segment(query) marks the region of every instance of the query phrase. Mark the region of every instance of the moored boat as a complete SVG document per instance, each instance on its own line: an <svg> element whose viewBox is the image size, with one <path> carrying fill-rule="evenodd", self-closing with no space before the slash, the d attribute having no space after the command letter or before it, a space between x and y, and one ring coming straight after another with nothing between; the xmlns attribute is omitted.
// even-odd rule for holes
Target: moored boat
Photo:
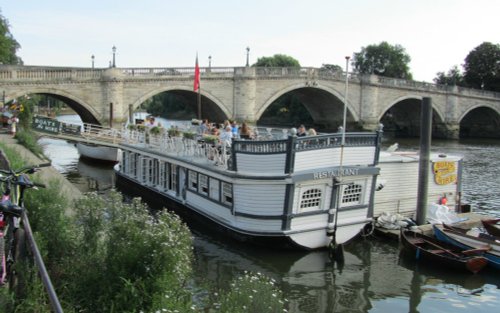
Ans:
<svg viewBox="0 0 500 313"><path fill-rule="evenodd" d="M428 236L409 230L401 229L401 241L404 249L410 253L418 261L425 261L434 265L450 268L457 270L469 271L475 274L484 268L488 264L488 260L481 256L474 255L475 251L467 251L456 247L449 244L440 242Z"/></svg>
<svg viewBox="0 0 500 313"><path fill-rule="evenodd" d="M487 220L481 220L483 226L490 235L500 238L500 223L499 225L500 219L489 219Z"/></svg>
<svg viewBox="0 0 500 313"><path fill-rule="evenodd" d="M119 161L121 156L121 151L117 148L98 145L92 143L88 143L78 142L76 145L79 154L83 157L96 160L107 162L115 162L115 163Z"/></svg>
<svg viewBox="0 0 500 313"><path fill-rule="evenodd" d="M327 247L334 237L336 244L345 243L354 238L367 223L371 221L373 213L373 195L379 170L377 166L381 132L371 133L345 133L345 145L341 146L342 133L329 134L310 137L299 137L291 136L286 139L270 140L234 140L230 147L222 147L185 138L170 137L166 134L159 136L150 136L147 141L136 140L119 145L124 154L117 173L117 186L177 211L181 215L189 215L205 221L243 241L252 241L277 248L284 247L311 249ZM125 138L139 138L131 134Z"/></svg>
<svg viewBox="0 0 500 313"><path fill-rule="evenodd" d="M483 235L474 236L467 232L467 230L462 230L455 228L446 227L443 225L433 225L434 234L438 240L451 244L462 249L471 250L473 249L484 250L485 252L483 256L488 259L490 266L500 270L500 241L489 238Z"/></svg>

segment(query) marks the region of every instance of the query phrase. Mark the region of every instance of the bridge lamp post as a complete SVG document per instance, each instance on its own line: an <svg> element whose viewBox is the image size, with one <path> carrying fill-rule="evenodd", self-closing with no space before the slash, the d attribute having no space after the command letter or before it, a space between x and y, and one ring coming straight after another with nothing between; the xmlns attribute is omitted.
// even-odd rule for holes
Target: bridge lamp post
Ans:
<svg viewBox="0 0 500 313"><path fill-rule="evenodd" d="M92 69L94 69L94 65L95 57L96 56L92 55L91 58Z"/></svg>
<svg viewBox="0 0 500 313"><path fill-rule="evenodd" d="M210 55L208 58L209 62L209 66L208 64L209 70L211 67L211 61L212 57Z"/></svg>
<svg viewBox="0 0 500 313"><path fill-rule="evenodd" d="M112 48L113 57L112 62L112 66L113 68L116 67L115 59L116 51L117 48L114 46Z"/></svg>
<svg viewBox="0 0 500 313"><path fill-rule="evenodd" d="M250 66L249 65L249 53L250 49L248 46L246 49L247 52L246 57L246 67Z"/></svg>

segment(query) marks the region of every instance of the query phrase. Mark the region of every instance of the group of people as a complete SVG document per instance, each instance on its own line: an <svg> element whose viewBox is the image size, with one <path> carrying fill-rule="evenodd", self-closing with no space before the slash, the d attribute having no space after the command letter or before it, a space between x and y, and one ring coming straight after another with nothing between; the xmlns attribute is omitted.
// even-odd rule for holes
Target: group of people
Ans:
<svg viewBox="0 0 500 313"><path fill-rule="evenodd" d="M207 135L218 136L220 144L225 144L230 147L233 138L249 139L253 139L254 135L252 130L245 122L241 123L241 128L236 121L232 121L226 120L222 125L222 126L216 123L211 123L206 119L202 121L199 127L199 134L203 136L203 135Z"/></svg>
<svg viewBox="0 0 500 313"><path fill-rule="evenodd" d="M307 136L313 136L317 135L317 133L314 128L309 128L307 131L304 125L303 124L299 126L296 132L296 136L300 137Z"/></svg>

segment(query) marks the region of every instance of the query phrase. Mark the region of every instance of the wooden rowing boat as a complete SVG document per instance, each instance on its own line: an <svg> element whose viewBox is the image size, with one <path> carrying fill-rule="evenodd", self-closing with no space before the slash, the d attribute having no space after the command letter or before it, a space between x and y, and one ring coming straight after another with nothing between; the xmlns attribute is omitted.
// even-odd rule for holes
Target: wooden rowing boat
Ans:
<svg viewBox="0 0 500 313"><path fill-rule="evenodd" d="M490 219L486 220L483 220L481 221L483 225L483 226L490 235L495 236L500 238L500 224L498 224L500 221L500 219Z"/></svg>
<svg viewBox="0 0 500 313"><path fill-rule="evenodd" d="M466 251L445 243L440 242L434 238L409 230L401 229L401 241L404 249L413 255L418 261L422 260L430 263L448 268L452 268L456 270L463 270L471 272L475 274L485 267L488 263L487 259L481 256L476 255L482 251L472 250L468 250Z"/></svg>
<svg viewBox="0 0 500 313"><path fill-rule="evenodd" d="M463 229L446 225L438 226L433 224L434 233L435 237L439 240L455 246L462 249L480 249L486 251L483 256L488 259L490 266L500 270L500 241L495 240L493 236L486 234L475 236L472 235Z"/></svg>

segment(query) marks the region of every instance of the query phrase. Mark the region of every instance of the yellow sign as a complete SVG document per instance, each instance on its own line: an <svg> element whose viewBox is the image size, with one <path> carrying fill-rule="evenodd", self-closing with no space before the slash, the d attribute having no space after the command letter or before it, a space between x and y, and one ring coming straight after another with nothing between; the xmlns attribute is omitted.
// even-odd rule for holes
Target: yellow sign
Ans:
<svg viewBox="0 0 500 313"><path fill-rule="evenodd" d="M457 169L456 162L446 161L440 161L433 164L433 168L434 176L436 184L440 185L444 185L458 182L457 181Z"/></svg>

